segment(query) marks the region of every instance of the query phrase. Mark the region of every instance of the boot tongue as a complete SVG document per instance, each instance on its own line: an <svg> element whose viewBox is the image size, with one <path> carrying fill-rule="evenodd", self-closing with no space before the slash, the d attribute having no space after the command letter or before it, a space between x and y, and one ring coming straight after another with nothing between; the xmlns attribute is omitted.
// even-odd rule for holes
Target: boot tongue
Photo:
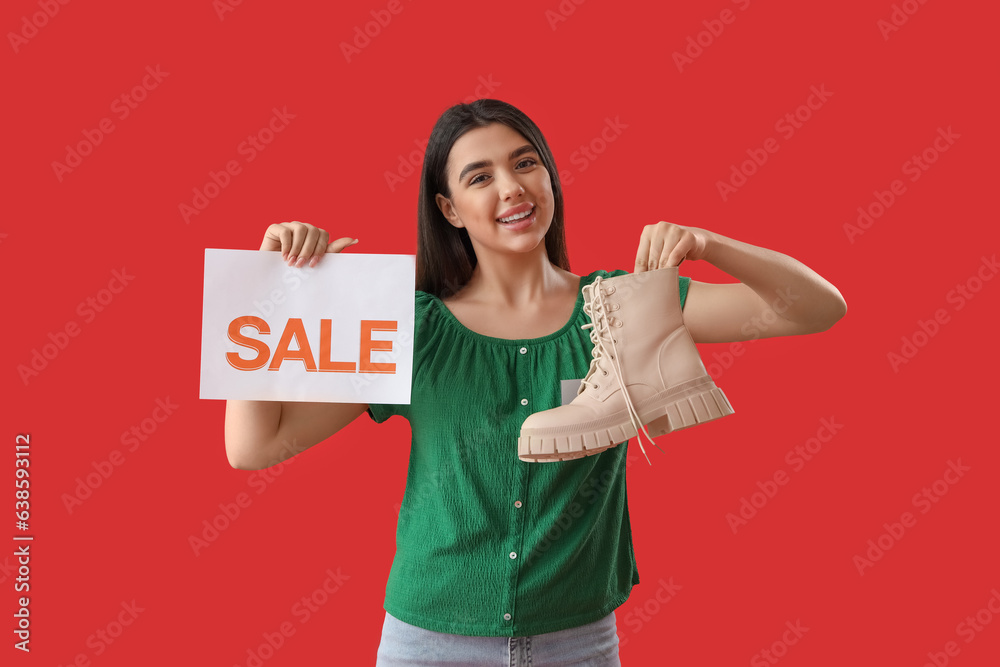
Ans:
<svg viewBox="0 0 1000 667"><path fill-rule="evenodd" d="M583 326L592 328L590 335L594 347L592 353L593 357L587 373L583 379L578 390L578 395L584 391L586 384L595 373L602 358L603 347L600 341L602 331L606 324L606 315L602 308L595 314L595 286L591 284L583 287L583 293L585 298L584 309L591 320L590 324ZM602 319L605 323L602 327Z"/></svg>

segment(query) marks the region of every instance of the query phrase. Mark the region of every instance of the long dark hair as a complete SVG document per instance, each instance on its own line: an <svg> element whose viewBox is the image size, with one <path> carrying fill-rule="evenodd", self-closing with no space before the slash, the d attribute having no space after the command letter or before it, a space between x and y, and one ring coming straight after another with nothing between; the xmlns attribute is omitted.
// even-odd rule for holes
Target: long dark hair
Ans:
<svg viewBox="0 0 1000 667"><path fill-rule="evenodd" d="M452 106L439 117L430 136L423 163L418 202L418 231L416 261L416 289L444 298L458 292L471 278L477 259L467 231L453 226L444 217L435 200L436 193L451 198L446 176L447 160L453 145L466 131L496 123L503 124L520 133L536 150L550 177L554 209L552 222L546 234L545 243L549 261L565 270L570 270L565 238L563 198L557 169L546 140L534 122L514 106L498 100L480 99L471 103Z"/></svg>

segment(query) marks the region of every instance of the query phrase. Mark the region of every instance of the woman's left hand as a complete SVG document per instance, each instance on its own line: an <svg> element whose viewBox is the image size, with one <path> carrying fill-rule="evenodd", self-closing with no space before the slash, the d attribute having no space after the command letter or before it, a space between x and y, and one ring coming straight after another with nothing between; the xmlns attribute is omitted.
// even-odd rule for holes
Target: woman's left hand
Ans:
<svg viewBox="0 0 1000 667"><path fill-rule="evenodd" d="M636 258L635 273L662 268L678 266L684 259L693 260L705 259L709 249L714 240L712 232L698 228L682 226L663 221L645 226L642 232Z"/></svg>

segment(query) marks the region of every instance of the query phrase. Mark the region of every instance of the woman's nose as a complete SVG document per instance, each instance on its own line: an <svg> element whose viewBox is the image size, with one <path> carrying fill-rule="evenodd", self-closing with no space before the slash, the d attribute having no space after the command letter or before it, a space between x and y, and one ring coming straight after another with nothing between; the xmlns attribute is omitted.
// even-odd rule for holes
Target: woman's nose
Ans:
<svg viewBox="0 0 1000 667"><path fill-rule="evenodd" d="M516 178L512 175L498 176L498 180L499 194L502 200L506 200L514 198L524 193L524 189Z"/></svg>

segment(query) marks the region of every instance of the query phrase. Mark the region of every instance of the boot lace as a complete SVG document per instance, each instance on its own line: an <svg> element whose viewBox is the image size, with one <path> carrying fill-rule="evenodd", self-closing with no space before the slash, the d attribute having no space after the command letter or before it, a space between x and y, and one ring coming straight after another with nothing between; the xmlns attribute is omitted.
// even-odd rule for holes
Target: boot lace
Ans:
<svg viewBox="0 0 1000 667"><path fill-rule="evenodd" d="M605 301L606 292L601 287L602 278L598 275L592 284L583 287L584 295L591 298L585 299L584 312L590 316L591 322L580 327L584 329L591 329L590 337L593 344L591 365L578 390L578 395L584 392L587 387L598 388L598 383L591 379L599 370L605 377L609 373L604 364L609 364L614 369L624 397L630 420L637 433L637 441L643 454L651 466L651 462L645 451L639 432L644 433L649 442L660 449L650 436L643 425L626 389L612 327L622 327L622 321L608 314L610 310L618 309ZM610 287L607 294L613 293L615 287Z"/></svg>

